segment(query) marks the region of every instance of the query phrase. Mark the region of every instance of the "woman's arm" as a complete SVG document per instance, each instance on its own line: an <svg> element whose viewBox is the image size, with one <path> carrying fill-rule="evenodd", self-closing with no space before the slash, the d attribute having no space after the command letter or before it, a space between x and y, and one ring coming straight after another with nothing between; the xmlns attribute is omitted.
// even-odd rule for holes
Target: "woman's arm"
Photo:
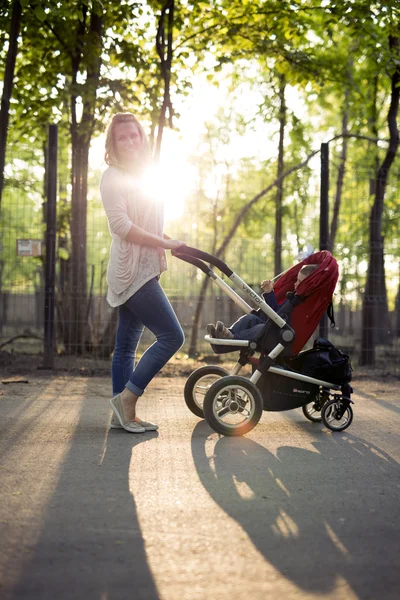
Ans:
<svg viewBox="0 0 400 600"><path fill-rule="evenodd" d="M161 237L148 232L133 223L129 217L125 200L123 187L113 171L106 171L103 175L100 187L102 201L106 212L111 233L117 235L122 239L135 244L174 250L186 244L179 240L173 240L168 236Z"/></svg>
<svg viewBox="0 0 400 600"><path fill-rule="evenodd" d="M185 245L185 242L178 240L171 239L170 237L163 233L163 239L159 236L149 233L143 229L136 225L132 223L131 227L125 239L130 242L140 245L155 247L161 247L165 249L169 249L173 250Z"/></svg>

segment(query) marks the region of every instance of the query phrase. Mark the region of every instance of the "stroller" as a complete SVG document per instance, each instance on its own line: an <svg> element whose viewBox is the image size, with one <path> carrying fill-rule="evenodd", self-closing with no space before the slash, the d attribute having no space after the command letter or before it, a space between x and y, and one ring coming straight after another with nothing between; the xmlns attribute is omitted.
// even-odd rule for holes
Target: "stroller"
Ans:
<svg viewBox="0 0 400 600"><path fill-rule="evenodd" d="M279 304L285 303L276 312L234 272L219 258L195 248L185 247L184 251L174 252L176 257L199 268L246 313L254 312L249 304L215 273L207 263L216 267L261 311L269 317L256 340L217 339L205 336L216 354L239 351L238 361L230 373L220 366L203 366L191 373L185 385L184 394L186 405L196 415L207 420L208 424L217 432L226 436L244 435L255 427L260 419L263 411L285 411L301 407L306 418L314 422L321 422L332 431L343 431L351 424L353 417L351 394L351 364L348 356L343 354L326 339L319 338L312 349L300 352L316 328L325 312L334 320L329 310L338 275L338 264L329 251L317 252L291 268L277 281L274 290ZM307 281L298 285L296 293L292 293L297 275L302 266L307 264L318 264L318 268L307 277ZM250 379L238 375L246 364L253 365Z"/></svg>

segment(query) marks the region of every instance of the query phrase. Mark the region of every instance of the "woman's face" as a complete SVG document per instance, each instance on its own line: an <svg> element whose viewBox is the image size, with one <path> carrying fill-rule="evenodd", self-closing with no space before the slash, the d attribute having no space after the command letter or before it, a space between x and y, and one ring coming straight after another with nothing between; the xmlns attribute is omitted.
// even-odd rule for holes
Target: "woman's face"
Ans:
<svg viewBox="0 0 400 600"><path fill-rule="evenodd" d="M123 163L128 165L135 161L139 156L142 144L140 132L135 122L129 121L131 122L124 122L116 124L114 131L114 142L118 160Z"/></svg>

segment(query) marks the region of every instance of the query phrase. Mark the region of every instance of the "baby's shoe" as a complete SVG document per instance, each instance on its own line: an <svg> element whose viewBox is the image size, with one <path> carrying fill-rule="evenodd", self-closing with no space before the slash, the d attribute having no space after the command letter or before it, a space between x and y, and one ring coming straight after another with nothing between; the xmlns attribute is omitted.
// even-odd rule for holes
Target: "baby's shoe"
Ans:
<svg viewBox="0 0 400 600"><path fill-rule="evenodd" d="M233 334L221 321L217 321L215 330L215 334L217 338L224 339L233 339Z"/></svg>
<svg viewBox="0 0 400 600"><path fill-rule="evenodd" d="M207 334L211 337L214 338L216 337L216 328L214 324L208 324L206 327Z"/></svg>

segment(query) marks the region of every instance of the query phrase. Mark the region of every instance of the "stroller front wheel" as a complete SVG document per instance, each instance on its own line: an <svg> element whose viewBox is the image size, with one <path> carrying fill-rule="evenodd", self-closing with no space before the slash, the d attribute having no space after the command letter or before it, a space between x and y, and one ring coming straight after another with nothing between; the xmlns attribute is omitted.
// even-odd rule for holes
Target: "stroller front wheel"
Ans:
<svg viewBox="0 0 400 600"><path fill-rule="evenodd" d="M341 398L333 398L324 404L321 411L322 422L326 427L332 431L342 431L349 427L353 419L353 411L349 401Z"/></svg>
<svg viewBox="0 0 400 600"><path fill-rule="evenodd" d="M205 366L197 369L191 373L186 382L184 389L184 398L187 406L192 413L199 417L204 419L203 404L206 393L213 383L223 377L227 376L228 372L221 367L215 366Z"/></svg>
<svg viewBox="0 0 400 600"><path fill-rule="evenodd" d="M246 434L254 428L260 420L263 410L263 403L261 394L257 387L249 380L243 377L237 376L227 376L212 384L205 397L203 407L205 417L210 426L218 433L227 436L238 436Z"/></svg>

